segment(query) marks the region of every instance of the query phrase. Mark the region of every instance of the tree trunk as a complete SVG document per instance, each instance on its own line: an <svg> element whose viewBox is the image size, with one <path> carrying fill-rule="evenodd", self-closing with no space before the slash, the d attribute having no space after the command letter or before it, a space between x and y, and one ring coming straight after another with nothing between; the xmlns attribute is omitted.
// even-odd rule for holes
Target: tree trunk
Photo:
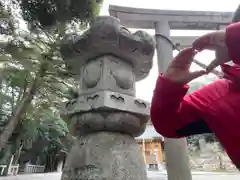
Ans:
<svg viewBox="0 0 240 180"><path fill-rule="evenodd" d="M0 153L6 145L14 130L22 119L26 112L29 105L30 104L31 104L33 98L37 91L37 89L39 86L40 82L44 76L46 72L48 67L46 62L43 62L40 66L39 70L36 76L28 90L23 96L21 100L15 109L15 113L13 115L10 119L9 122L4 129L4 130L0 136Z"/></svg>
<svg viewBox="0 0 240 180"><path fill-rule="evenodd" d="M3 106L3 98L0 98L0 119L2 119L3 113L2 104ZM1 78L0 80L0 93L3 93L2 88L3 82Z"/></svg>
<svg viewBox="0 0 240 180"><path fill-rule="evenodd" d="M27 110L28 106L31 102L37 90L39 79L39 77L36 77L29 89L25 94L22 99L17 106L15 112L11 118L10 118L9 122L4 129L1 135L0 136L0 152L1 152L3 148L4 148L12 134L14 130L22 119L23 116Z"/></svg>

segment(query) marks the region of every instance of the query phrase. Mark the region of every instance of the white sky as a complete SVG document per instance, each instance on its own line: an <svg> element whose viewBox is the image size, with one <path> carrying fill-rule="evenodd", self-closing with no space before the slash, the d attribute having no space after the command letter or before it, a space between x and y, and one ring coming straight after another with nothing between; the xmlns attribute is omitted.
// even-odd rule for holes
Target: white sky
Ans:
<svg viewBox="0 0 240 180"><path fill-rule="evenodd" d="M101 15L109 15L108 8L109 4L114 5L142 8L162 9L169 10L186 10L207 11L235 11L239 3L239 0L230 0L226 1L216 0L163 0L165 1L159 0L105 0L101 11ZM145 79L137 83L136 92L137 97L150 102L152 97L152 95L155 85L156 79L158 75L156 55L155 52L154 64L149 76ZM214 52L203 52L195 58L202 61L207 63L206 64L214 58ZM206 33L206 31L187 31L187 35L193 36L200 35ZM186 35L186 31L174 30L176 31L171 31L171 35L180 36ZM199 68L193 65L191 69L197 69ZM148 33L154 34L154 31L149 30Z"/></svg>

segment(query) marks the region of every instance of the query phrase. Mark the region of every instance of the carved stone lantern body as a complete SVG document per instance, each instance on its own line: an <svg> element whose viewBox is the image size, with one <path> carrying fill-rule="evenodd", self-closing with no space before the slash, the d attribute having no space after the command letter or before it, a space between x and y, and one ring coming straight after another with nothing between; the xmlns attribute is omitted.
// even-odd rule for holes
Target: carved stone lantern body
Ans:
<svg viewBox="0 0 240 180"><path fill-rule="evenodd" d="M142 31L138 31L132 35L126 28L121 26L119 20L113 17L107 16L99 16L90 29L80 36L76 35L66 36L62 45L61 51L68 69L80 83L79 97L70 101L63 106L62 113L70 122L70 130L78 139L76 144L72 149L67 158L63 172L62 180L71 180L75 179L88 180L96 179L113 180L146 180L146 170L141 151L134 138L142 134L144 131L149 118L149 104L141 100L135 98L135 82L144 79L148 74L152 66L152 59L154 54L155 42L153 38L148 34Z"/></svg>

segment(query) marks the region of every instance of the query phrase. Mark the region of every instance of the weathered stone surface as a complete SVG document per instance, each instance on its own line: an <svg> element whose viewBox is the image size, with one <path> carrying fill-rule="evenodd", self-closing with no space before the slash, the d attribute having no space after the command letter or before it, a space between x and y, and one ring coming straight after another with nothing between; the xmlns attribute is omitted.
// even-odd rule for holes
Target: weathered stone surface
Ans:
<svg viewBox="0 0 240 180"><path fill-rule="evenodd" d="M71 73L78 75L79 85L79 98L71 100L64 105L62 109L62 115L69 121L70 127L70 131L79 138L77 145L73 148L68 157L62 176L62 180L84 179L89 180L97 179L101 180L146 180L146 169L140 149L134 138L141 135L145 130L147 122L149 118L149 103L135 98L135 82L147 76L152 66L152 60L154 52L155 43L152 37L144 32L140 31L132 34L125 28L121 26L118 19L111 17L99 17L89 30L85 32L82 36L74 35L65 38L64 44L61 49L66 65Z"/></svg>
<svg viewBox="0 0 240 180"><path fill-rule="evenodd" d="M81 67L80 86L81 91L85 93L92 93L104 90L110 90L110 91L122 93L122 94L135 95L135 75L133 72L132 65L119 58L112 56L107 55L105 56L97 57L94 61L90 61Z"/></svg>
<svg viewBox="0 0 240 180"><path fill-rule="evenodd" d="M125 112L120 112L116 111L110 112L104 112L97 111L99 112L91 112L80 114L74 114L70 120L70 131L76 136L81 136L92 133L97 132L105 131L106 132L117 132L130 134L130 135L135 137L139 136L145 131L146 125L148 121L148 117L146 116L139 116Z"/></svg>
<svg viewBox="0 0 240 180"><path fill-rule="evenodd" d="M124 27L120 25L119 19L109 16L99 16L96 20L92 27L88 30L82 35L71 34L71 35L65 37L63 46L61 48L61 52L64 58L67 67L71 73L75 75L79 75L80 73L79 69L88 61L96 58L103 55L110 54L118 57L125 61L131 65L137 81L143 79L147 76L149 72L152 67L152 60L154 53L155 46L155 42L153 37L147 33L143 31L138 31L133 34Z"/></svg>
<svg viewBox="0 0 240 180"><path fill-rule="evenodd" d="M62 177L62 180L73 180L77 179L82 180L146 180L147 176L143 158L142 158L140 149L136 142L131 136L124 134L119 133L99 132L80 137L75 147L73 147L67 158L65 166Z"/></svg>
<svg viewBox="0 0 240 180"><path fill-rule="evenodd" d="M150 105L148 102L135 98L135 97L122 94L110 91L101 91L96 93L86 94L81 95L76 99L74 99L65 104L62 109L62 114L65 116L69 116L70 118L73 114L78 113L82 113L92 111L122 111L129 112L142 116L149 116L149 113Z"/></svg>

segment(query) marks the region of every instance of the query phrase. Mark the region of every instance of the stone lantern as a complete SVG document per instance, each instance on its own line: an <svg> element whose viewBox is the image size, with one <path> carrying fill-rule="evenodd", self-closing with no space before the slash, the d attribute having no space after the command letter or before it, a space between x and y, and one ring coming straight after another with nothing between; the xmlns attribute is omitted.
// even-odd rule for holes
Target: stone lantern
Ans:
<svg viewBox="0 0 240 180"><path fill-rule="evenodd" d="M116 18L109 16L101 16L97 17L91 28L81 35L70 35L65 37L62 44L61 51L67 68L79 82L79 97L70 101L64 105L62 113L70 123L70 130L77 138L77 142L68 155L63 172L62 180L147 180L146 170L141 151L134 137L140 136L145 130L146 125L149 119L149 104L146 102L135 97L135 83L147 77L152 66L152 60L154 55L155 43L153 37L143 31L138 31L132 34L129 30L120 25L120 21Z"/></svg>

